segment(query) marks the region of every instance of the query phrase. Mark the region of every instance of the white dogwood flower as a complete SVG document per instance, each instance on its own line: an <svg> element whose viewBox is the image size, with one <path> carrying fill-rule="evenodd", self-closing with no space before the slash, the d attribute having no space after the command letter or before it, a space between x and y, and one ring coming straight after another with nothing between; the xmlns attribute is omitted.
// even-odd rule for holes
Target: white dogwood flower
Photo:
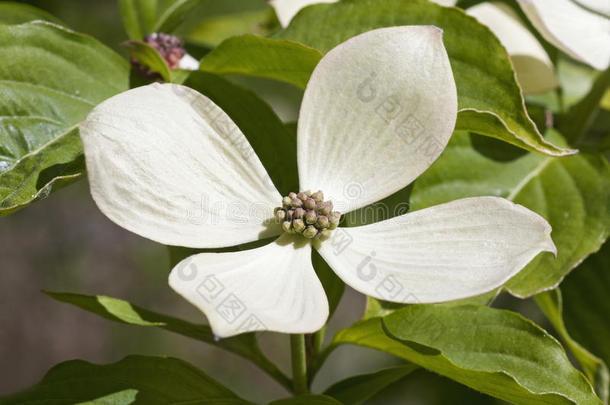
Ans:
<svg viewBox="0 0 610 405"><path fill-rule="evenodd" d="M552 90L557 87L558 83L553 65L545 50L532 33L523 25L518 16L508 5L501 3L480 3L466 10L467 13L489 28L498 38L507 51L514 66L518 81L525 94L540 93Z"/></svg>
<svg viewBox="0 0 610 405"><path fill-rule="evenodd" d="M610 2L606 0L519 0L520 6L531 22L545 39L570 56L589 65L598 70L606 70L610 64Z"/></svg>
<svg viewBox="0 0 610 405"><path fill-rule="evenodd" d="M340 214L367 206L407 186L438 158L451 136L457 116L457 94L449 60L442 42L442 31L433 26L406 26L378 29L353 37L327 53L316 67L308 83L301 106L297 134L297 163L301 192L283 197L269 181L266 171L238 126L212 101L190 88L171 84L155 84L133 89L106 100L94 109L80 127L92 196L103 213L122 227L163 244L203 248L233 246L273 236L280 237L262 247L232 252L195 254L177 265L168 279L172 288L205 313L215 334L224 337L257 329L289 333L312 333L324 325L329 313L326 295L311 262L312 249L316 249L343 281L364 294L397 302L440 302L477 295L501 286L541 251L555 251L548 223L539 215L505 199L494 197L466 198L367 225L348 228L336 227Z"/></svg>

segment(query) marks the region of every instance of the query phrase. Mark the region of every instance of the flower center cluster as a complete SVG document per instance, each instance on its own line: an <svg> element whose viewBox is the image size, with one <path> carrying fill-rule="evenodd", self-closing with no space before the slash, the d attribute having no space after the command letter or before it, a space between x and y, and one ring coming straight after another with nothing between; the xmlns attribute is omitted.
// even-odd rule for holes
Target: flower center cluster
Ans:
<svg viewBox="0 0 610 405"><path fill-rule="evenodd" d="M324 194L320 191L313 193L310 190L297 193L292 192L282 198L282 206L275 208L274 212L276 220L281 223L283 230L288 233L298 233L309 239L316 238L320 239L328 237L331 231L338 226L341 215L338 211L333 211L333 205L331 201L324 201Z"/></svg>

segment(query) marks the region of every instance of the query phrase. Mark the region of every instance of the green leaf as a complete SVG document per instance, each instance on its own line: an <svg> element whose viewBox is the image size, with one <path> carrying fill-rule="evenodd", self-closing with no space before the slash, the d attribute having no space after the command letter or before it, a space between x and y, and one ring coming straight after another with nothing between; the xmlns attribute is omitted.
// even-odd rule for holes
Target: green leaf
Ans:
<svg viewBox="0 0 610 405"><path fill-rule="evenodd" d="M590 91L584 98L574 105L565 114L558 116L558 127L560 131L565 134L572 144L580 145L579 143L585 135L587 131L592 125L597 114L600 108L600 103L606 91L610 85L610 68L599 75L594 82Z"/></svg>
<svg viewBox="0 0 610 405"><path fill-rule="evenodd" d="M199 0L119 0L119 6L124 25L126 32L130 39L137 40L143 39L145 35L157 32L170 33L178 26L188 11L198 4Z"/></svg>
<svg viewBox="0 0 610 405"><path fill-rule="evenodd" d="M142 40L146 34L150 33L156 17L156 1L144 0L118 0L119 7L125 30L129 38L135 40Z"/></svg>
<svg viewBox="0 0 610 405"><path fill-rule="evenodd" d="M342 403L331 397L323 395L304 395L296 397L284 399L271 402L267 405L342 405Z"/></svg>
<svg viewBox="0 0 610 405"><path fill-rule="evenodd" d="M199 69L205 71L222 75L230 74L268 78L287 82L304 89L311 74L322 56L320 52L314 49L296 42L284 40L278 40L249 35L243 35L225 40L201 60Z"/></svg>
<svg viewBox="0 0 610 405"><path fill-rule="evenodd" d="M558 251L556 260L550 253L542 253L507 283L507 287L514 294L522 297L531 295L556 286L566 274L591 253L597 251L608 235L610 227L610 168L602 155L581 153L575 156L560 158L549 157L534 153L525 153L492 139L456 132L440 158L421 176L416 180L411 196L412 209L419 209L465 197L489 195L504 197L531 209L546 218L553 228L552 237ZM556 133L550 133L549 137L554 143L563 144L563 139Z"/></svg>
<svg viewBox="0 0 610 405"><path fill-rule="evenodd" d="M51 368L40 383L23 392L3 398L1 402L5 405L19 404L64 405L79 403L84 404L127 404L132 403L152 405L174 403L188 403L206 405L246 405L251 403L241 399L232 392L189 363L173 358L141 356L131 355L118 362L105 365L98 365L80 360L67 361Z"/></svg>
<svg viewBox="0 0 610 405"><path fill-rule="evenodd" d="M206 325L195 324L173 317L153 312L119 299L103 296L90 296L70 293L44 292L56 300L74 305L80 308L98 315L106 319L127 324L141 326L153 326L216 346L239 355L250 360L290 390L291 383L277 367L266 358L260 349L254 334L245 334L220 340L216 339L210 327Z"/></svg>
<svg viewBox="0 0 610 405"><path fill-rule="evenodd" d="M201 0L160 0L158 3L158 16L155 24L152 29L152 32L161 32L168 33L174 31L183 20L188 12L198 4Z"/></svg>
<svg viewBox="0 0 610 405"><path fill-rule="evenodd" d="M227 38L238 35L251 34L262 36L266 36L279 25L272 8L265 0L224 0L220 1L209 0L201 2L199 6L192 11L177 31L178 35L190 43L209 48L215 47Z"/></svg>
<svg viewBox="0 0 610 405"><path fill-rule="evenodd" d="M58 19L45 11L29 5L27 4L12 2L0 2L0 24L20 24L31 21L38 20L43 20L59 24L62 24Z"/></svg>
<svg viewBox="0 0 610 405"><path fill-rule="evenodd" d="M610 364L610 326L609 322L610 316L610 302L607 297L610 289L610 243L606 242L600 251L592 255L577 268L567 276L561 286L563 298L563 315L566 328L572 337L588 350L600 357L606 364Z"/></svg>
<svg viewBox="0 0 610 405"><path fill-rule="evenodd" d="M334 313L343 295L345 288L345 284L330 267L315 249L312 249L312 264L324 288L329 304L329 315L328 319L330 319Z"/></svg>
<svg viewBox="0 0 610 405"><path fill-rule="evenodd" d="M346 405L357 405L363 403L393 383L398 381L418 368L418 366L412 364L408 364L384 369L377 372L350 377L334 384L326 390L323 394L334 397Z"/></svg>
<svg viewBox="0 0 610 405"><path fill-rule="evenodd" d="M519 147L553 156L562 156L576 153L576 151L554 145L543 138L527 114L520 88L516 81L514 72L505 49L487 27L457 8L439 6L426 0L346 0L332 4L320 4L302 9L286 29L276 34L276 38L296 40L325 52L351 37L376 28L403 25L433 25L444 29L444 41L451 63L457 87L459 110L457 128L471 131L503 140Z"/></svg>
<svg viewBox="0 0 610 405"><path fill-rule="evenodd" d="M362 319L369 319L375 317L382 317L390 314L391 313L408 305L409 304L405 304L385 301L377 299L373 297L367 296L367 300L365 310ZM487 306L491 305L503 288L499 288L477 296L436 304L443 306L477 305L482 305Z"/></svg>
<svg viewBox="0 0 610 405"><path fill-rule="evenodd" d="M336 335L333 344L353 344L372 348L392 354L484 393L520 405L559 404L573 405L602 404L585 377L572 366L561 346L554 338L530 321L515 313L481 306L448 307L429 305L411 305L384 318L375 318L360 322Z"/></svg>
<svg viewBox="0 0 610 405"><path fill-rule="evenodd" d="M584 373L595 388L598 395L604 403L608 403L610 376L608 369L605 363L600 359L588 351L572 338L567 330L563 319L562 298L561 292L558 288L550 291L544 292L535 296L535 300L548 319L549 319L569 350L578 361ZM596 308L582 308L586 312L597 309Z"/></svg>
<svg viewBox="0 0 610 405"><path fill-rule="evenodd" d="M164 81L173 83L182 84L188 77L191 73L191 71L180 69L170 69L166 61L160 53L152 46L142 41L129 40L124 42L123 44L128 50L131 56L135 58L139 63L154 72L158 73Z"/></svg>
<svg viewBox="0 0 610 405"><path fill-rule="evenodd" d="M283 195L287 195L291 191L298 190L298 178L296 162L296 139L284 125L271 108L253 92L245 89L218 76L206 72L196 71L191 74L185 85L193 88L208 97L228 114L245 135L270 177L269 182L274 184Z"/></svg>
<svg viewBox="0 0 610 405"><path fill-rule="evenodd" d="M133 389L126 389L128 390L121 391L88 401L84 402L80 402L75 405L127 405L132 404L136 401L137 397L138 391Z"/></svg>
<svg viewBox="0 0 610 405"><path fill-rule="evenodd" d="M84 169L81 145L77 129L78 125L95 105L115 94L128 89L129 75L129 66L119 55L92 38L46 22L33 22L20 25L6 26L0 25L0 59L4 60L0 67L0 93L4 94L0 101L0 216L5 215L44 197L54 190L82 176Z"/></svg>
<svg viewBox="0 0 610 405"><path fill-rule="evenodd" d="M128 50L131 56L135 58L140 64L157 73L167 82L171 82L171 71L162 55L152 46L142 41L131 40L123 43L123 44Z"/></svg>

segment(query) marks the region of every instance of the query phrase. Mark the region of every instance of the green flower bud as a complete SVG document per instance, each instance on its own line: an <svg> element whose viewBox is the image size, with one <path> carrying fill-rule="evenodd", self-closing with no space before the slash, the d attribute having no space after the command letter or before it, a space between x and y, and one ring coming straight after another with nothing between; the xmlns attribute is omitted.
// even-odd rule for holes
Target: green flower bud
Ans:
<svg viewBox="0 0 610 405"><path fill-rule="evenodd" d="M301 201L305 201L308 197L305 193L306 192L300 192L297 194L297 198L301 200Z"/></svg>
<svg viewBox="0 0 610 405"><path fill-rule="evenodd" d="M330 213L328 217L330 222L330 223L335 225L335 227L339 224L341 216L340 212L334 211Z"/></svg>
<svg viewBox="0 0 610 405"><path fill-rule="evenodd" d="M312 198L308 198L304 201L303 205L305 209L312 210L316 208L316 201Z"/></svg>
<svg viewBox="0 0 610 405"><path fill-rule="evenodd" d="M300 199L296 198L293 198L291 202L292 207L297 208L297 207L301 207L303 204L303 203Z"/></svg>
<svg viewBox="0 0 610 405"><path fill-rule="evenodd" d="M286 211L283 209L278 207L278 208L275 209L275 217L278 219L276 220L283 221L286 217Z"/></svg>
<svg viewBox="0 0 610 405"><path fill-rule="evenodd" d="M289 221L292 221L294 217L294 210L292 209L288 210L287 209L285 219Z"/></svg>
<svg viewBox="0 0 610 405"><path fill-rule="evenodd" d="M303 218L305 214L306 211L302 208L296 208L294 211L293 218Z"/></svg>
<svg viewBox="0 0 610 405"><path fill-rule="evenodd" d="M311 239L315 237L318 232L318 231L314 226L310 225L302 232L303 236L309 239Z"/></svg>
<svg viewBox="0 0 610 405"><path fill-rule="evenodd" d="M306 226L303 220L301 219L296 219L292 222L292 226L295 232L300 233L304 231Z"/></svg>
<svg viewBox="0 0 610 405"><path fill-rule="evenodd" d="M286 196L287 197L283 197L282 202L283 207L286 208L290 208L290 207L292 200L290 197Z"/></svg>
<svg viewBox="0 0 610 405"><path fill-rule="evenodd" d="M292 228L292 222L288 221L284 221L282 224L282 230L288 233L294 233L294 231Z"/></svg>
<svg viewBox="0 0 610 405"><path fill-rule="evenodd" d="M291 200L297 198L297 194L293 192L290 192L288 195L288 196Z"/></svg>
<svg viewBox="0 0 610 405"><path fill-rule="evenodd" d="M324 216L319 216L317 219L316 224L318 228L328 228L330 224L328 217Z"/></svg>
<svg viewBox="0 0 610 405"><path fill-rule="evenodd" d="M325 216L330 214L330 211L331 213L333 207L332 202L328 201L327 202L323 202L318 204L318 213Z"/></svg>
<svg viewBox="0 0 610 405"><path fill-rule="evenodd" d="M308 210L305 214L305 222L308 224L313 224L315 223L317 219L317 215L316 214L313 210Z"/></svg>
<svg viewBox="0 0 610 405"><path fill-rule="evenodd" d="M310 190L306 190L305 193L307 197L311 197L312 193Z"/></svg>
<svg viewBox="0 0 610 405"><path fill-rule="evenodd" d="M318 202L320 202L324 200L324 195L322 191L317 191L317 192L312 194L311 197L312 198Z"/></svg>
<svg viewBox="0 0 610 405"><path fill-rule="evenodd" d="M328 229L325 229L321 231L316 235L316 238L322 240L326 239L330 237L331 233Z"/></svg>

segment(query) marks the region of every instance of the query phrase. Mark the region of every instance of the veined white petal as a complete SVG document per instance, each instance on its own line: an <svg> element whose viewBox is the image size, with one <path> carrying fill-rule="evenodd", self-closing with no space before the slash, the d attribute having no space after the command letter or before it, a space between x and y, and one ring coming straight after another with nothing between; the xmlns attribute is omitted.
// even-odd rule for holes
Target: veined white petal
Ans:
<svg viewBox="0 0 610 405"><path fill-rule="evenodd" d="M92 196L103 213L120 226L140 235L164 244L194 247L224 247L251 241L280 233L276 225L263 225L273 214L273 207L281 202L281 196L269 179L264 168L243 134L226 114L209 99L187 87L169 84L154 84L126 91L105 101L93 109L80 128Z"/></svg>
<svg viewBox="0 0 610 405"><path fill-rule="evenodd" d="M556 88L558 84L553 65L541 44L519 20L519 18L509 6L501 3L481 3L465 11L470 15L474 17L483 24L487 25L505 47L513 63L521 87L526 94L546 92Z"/></svg>
<svg viewBox="0 0 610 405"><path fill-rule="evenodd" d="M610 18L610 3L606 0L573 0L578 4L595 12L600 13Z"/></svg>
<svg viewBox="0 0 610 405"><path fill-rule="evenodd" d="M351 287L365 294L387 301L410 303L424 303L441 302L473 296L487 292L500 286L517 273L541 251L557 252L550 236L551 227L542 217L524 207L498 197L477 197L463 199L417 211L366 226L351 228L338 228L330 240L323 242L319 250L321 254L334 271Z"/></svg>
<svg viewBox="0 0 610 405"><path fill-rule="evenodd" d="M519 4L532 23L536 27L543 37L569 55L599 70L605 70L610 64L610 19L606 16L591 11L572 0L519 0ZM591 1L585 1L580 4L599 3ZM600 7L600 10L607 10L608 7Z"/></svg>
<svg viewBox="0 0 610 405"><path fill-rule="evenodd" d="M177 265L170 274L169 283L174 290L205 313L215 334L221 337L227 337L246 332L266 330L287 333L310 333L319 330L324 324L328 316L328 302L323 288L311 263L311 245L299 236L284 234L278 240L265 246L250 250L227 253L204 253L191 256Z"/></svg>
<svg viewBox="0 0 610 405"><path fill-rule="evenodd" d="M292 18L303 8L309 5L320 3L332 3L339 0L270 0L270 5L274 8L279 21L282 27L288 26Z"/></svg>
<svg viewBox="0 0 610 405"><path fill-rule="evenodd" d="M432 26L403 26L378 29L353 37L328 52L317 65L308 83L302 103L298 123L297 155L301 189L322 190L340 212L347 212L377 201L407 186L440 155L453 131L457 114L457 93L448 57L442 41L442 30Z"/></svg>
<svg viewBox="0 0 610 405"><path fill-rule="evenodd" d="M180 59L179 64L179 68L181 69L194 71L199 69L199 61L187 53Z"/></svg>

